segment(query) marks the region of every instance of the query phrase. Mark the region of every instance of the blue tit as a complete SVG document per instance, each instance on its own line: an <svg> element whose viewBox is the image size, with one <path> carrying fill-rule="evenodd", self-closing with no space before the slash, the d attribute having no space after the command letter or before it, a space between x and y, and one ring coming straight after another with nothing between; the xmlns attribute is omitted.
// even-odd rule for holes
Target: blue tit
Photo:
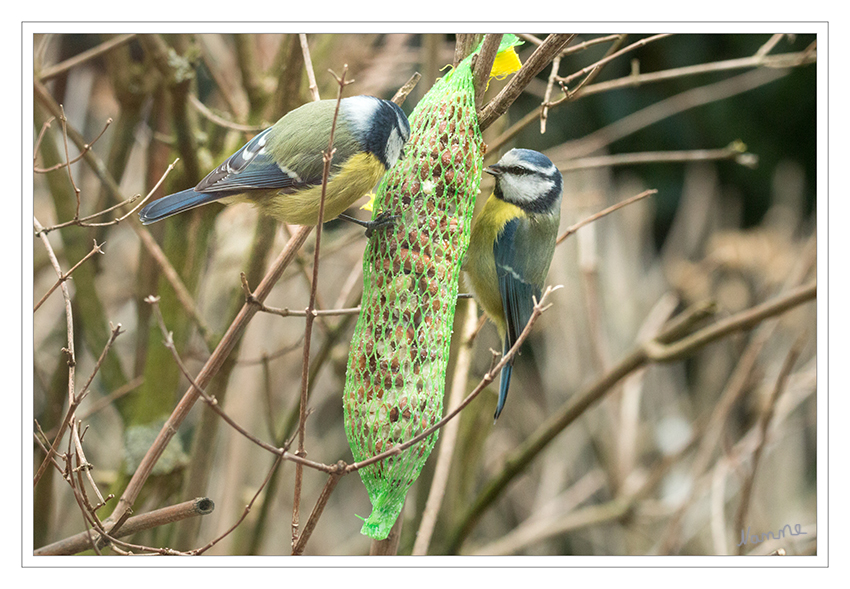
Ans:
<svg viewBox="0 0 850 589"><path fill-rule="evenodd" d="M310 102L289 112L272 126L256 136L211 172L193 188L169 195L147 205L138 214L145 225L213 201L253 203L263 213L289 224L316 225L318 221L323 170L323 149L327 151L337 99ZM371 96L362 95L341 99L334 137L334 153L326 192L323 222L338 217L358 199L374 188L384 174L399 158L411 132L407 117L397 104ZM373 224L359 222L368 228Z"/></svg>
<svg viewBox="0 0 850 589"><path fill-rule="evenodd" d="M512 347L530 319L534 305L533 297L540 299L544 282L553 256L559 224L562 195L562 176L551 160L539 152L526 149L512 149L496 164L484 169L496 178L495 190L473 222L469 247L464 265L469 285L483 309L496 326L503 343L503 354ZM500 416L506 401L512 370L512 361L502 368L495 420Z"/></svg>

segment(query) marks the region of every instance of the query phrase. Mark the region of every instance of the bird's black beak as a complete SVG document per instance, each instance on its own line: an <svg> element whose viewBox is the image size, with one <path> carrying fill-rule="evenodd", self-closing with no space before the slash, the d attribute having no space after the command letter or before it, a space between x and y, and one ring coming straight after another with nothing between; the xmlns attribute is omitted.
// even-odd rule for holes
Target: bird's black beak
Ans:
<svg viewBox="0 0 850 589"><path fill-rule="evenodd" d="M494 176L498 176L502 174L503 170L502 167L497 164L494 164L484 169L484 171Z"/></svg>

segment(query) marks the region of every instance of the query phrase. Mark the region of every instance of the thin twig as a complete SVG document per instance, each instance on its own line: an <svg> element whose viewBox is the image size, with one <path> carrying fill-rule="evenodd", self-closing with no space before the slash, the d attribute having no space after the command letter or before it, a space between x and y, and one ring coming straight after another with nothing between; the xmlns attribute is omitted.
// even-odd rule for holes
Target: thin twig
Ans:
<svg viewBox="0 0 850 589"><path fill-rule="evenodd" d="M327 503L340 478L347 473L345 470L345 462L339 461L336 465L333 471L329 473L328 479L320 494L320 495L303 529L294 543L292 549L291 555L299 555L303 554L306 544L315 528L319 518L320 518Z"/></svg>
<svg viewBox="0 0 850 589"><path fill-rule="evenodd" d="M70 296L66 282L62 280L61 289L65 306L67 341L67 347L63 349L68 358L68 385L67 389L69 408L60 430L61 434L56 437L45 458L34 476L34 486L38 484L48 465L57 451L59 442L65 429L73 416L73 409L75 397L75 369L76 363L74 347L74 329L72 308ZM54 251L46 235L41 233L40 237L47 251L50 260L58 276L62 276L63 272ZM43 227L34 216L34 225L37 231Z"/></svg>
<svg viewBox="0 0 850 589"><path fill-rule="evenodd" d="M559 236L556 241L556 245L561 243L580 228L601 218L621 208L655 194L659 192L655 189L648 189L636 195L609 207L582 220L567 228L564 233Z"/></svg>
<svg viewBox="0 0 850 589"><path fill-rule="evenodd" d="M194 94L189 94L189 103L204 117L215 124L223 128L234 130L239 132L256 134L263 130L267 127L263 125L245 125L230 121L216 114L210 109Z"/></svg>
<svg viewBox="0 0 850 589"><path fill-rule="evenodd" d="M758 156L745 151L745 146L740 142L735 142L729 146L719 149L706 149L663 151L654 151L619 154L573 159L558 166L561 172L626 165L657 163L672 163L702 161L732 160L741 165L752 169L758 165Z"/></svg>
<svg viewBox="0 0 850 589"><path fill-rule="evenodd" d="M612 41L616 42L621 41L625 38L625 34L613 34L599 37L567 47L561 52L560 57L562 57L582 51L590 47L595 45Z"/></svg>
<svg viewBox="0 0 850 589"><path fill-rule="evenodd" d="M71 269L66 272L61 274L57 280L53 285L42 297L35 305L33 312L35 313L48 297L62 284L67 281L73 272L83 263L97 253L104 254L101 248L104 244L98 245L96 241L94 241L93 249L74 265Z"/></svg>
<svg viewBox="0 0 850 589"><path fill-rule="evenodd" d="M488 127L506 111L531 81L575 36L574 34L550 34L546 39L533 53L522 67L496 96L478 112L479 124L482 131Z"/></svg>
<svg viewBox="0 0 850 589"><path fill-rule="evenodd" d="M544 95L543 102L543 107L540 119L540 133L545 135L549 108L548 104L550 100L553 87L558 74L558 71L561 59L561 55L557 55L552 61L552 67Z"/></svg>
<svg viewBox="0 0 850 589"><path fill-rule="evenodd" d="M168 331L158 306L158 297L149 296L144 301L152 305L164 339L163 343L171 352L176 364L181 372L189 381L194 390L198 391L201 399L220 417L238 433L256 445L273 454L280 456L285 459L326 472L332 471L332 467L319 463L308 461L302 457L288 453L288 444L281 449L263 441L240 425L222 409L217 399L206 392L204 388L190 373L183 362L173 342L172 333Z"/></svg>
<svg viewBox="0 0 850 589"><path fill-rule="evenodd" d="M495 378L506 364L510 362L530 333L534 324L543 312L549 308L552 304L543 304L551 292L560 289L561 285L549 286L543 291L540 301L536 301L530 318L524 329L517 338L514 344L490 369L471 393L456 407L435 424L409 440L390 449L362 461L353 463L346 467L346 472L353 472L380 461L390 456L399 454L427 437L442 427L457 415L477 397Z"/></svg>
<svg viewBox="0 0 850 589"><path fill-rule="evenodd" d="M44 68L36 75L41 82L47 81L76 67L86 62L101 56L108 52L133 40L137 36L136 32L127 34L119 35L58 64Z"/></svg>
<svg viewBox="0 0 850 589"><path fill-rule="evenodd" d="M205 364L168 419L154 442L137 468L108 521L114 521L113 532L120 528L121 520L127 517L144 484L150 475L152 470L168 443L176 432L201 394L198 388L206 386L221 367L257 310L254 305L245 304ZM286 268L291 262L313 228L305 225L288 242L254 293L258 300L263 302Z"/></svg>
<svg viewBox="0 0 850 589"><path fill-rule="evenodd" d="M85 155L103 135L108 127L113 122L113 118L107 118L103 128L97 136L89 143L84 144L80 152L76 157L54 165L48 168L40 168L34 165L33 169L35 173L47 173L61 169L83 159ZM49 122L54 119L52 117L43 127L36 145L36 150L34 154L34 160L37 156L37 150L40 145L45 130L49 127ZM65 123L68 121L62 121ZM66 147L67 150L67 142Z"/></svg>
<svg viewBox="0 0 850 589"><path fill-rule="evenodd" d="M78 413L77 418L84 421L113 403L117 400L132 392L144 383L144 377L140 375L112 392L102 397L91 403L86 411ZM54 437L58 429L58 425L44 435L48 438Z"/></svg>
<svg viewBox="0 0 850 589"><path fill-rule="evenodd" d="M313 322L316 316L314 312L317 294L319 260L327 187L334 151L334 139L343 92L346 85L350 83L344 80L349 67L345 64L341 76L335 76L338 84L338 95L329 137L327 150L323 152L323 165L322 184L317 222L310 296L306 313L301 380L301 389L298 432L298 447L295 455L304 458L306 454L304 446L306 435L307 408L309 384L310 349ZM296 464L295 471L294 494L291 529L292 533L292 547L296 544L299 533L300 505L303 470L302 465Z"/></svg>
<svg viewBox="0 0 850 589"><path fill-rule="evenodd" d="M147 228L139 223L132 223L128 226L136 233L142 244L160 268L165 277L177 294L178 300L198 326L207 343L210 343L210 331L197 309L188 290L183 283L179 275L174 268ZM107 164L93 151L89 150L84 152L84 160L102 183L103 187L116 202L124 202L124 196L116 180L109 174ZM39 82L34 82L34 96L55 117L61 116L61 107L52 97L46 87ZM81 151L86 144L81 134L71 126L66 126L68 136Z"/></svg>
<svg viewBox="0 0 850 589"><path fill-rule="evenodd" d="M309 89L311 96L314 101L320 101L320 96L312 63L306 34L300 32L299 36L304 62L309 84Z"/></svg>
<svg viewBox="0 0 850 589"><path fill-rule="evenodd" d="M758 427L759 437L758 445L753 453L750 469L745 478L740 493L740 501L735 518L735 530L744 529L749 507L758 466L768 440L768 432L775 410L778 399L784 390L789 376L801 352L803 343L807 334L803 333L796 340L789 351L781 367L775 384L759 421ZM743 554L746 545L742 543L737 546L739 556Z"/></svg>
<svg viewBox="0 0 850 589"><path fill-rule="evenodd" d="M190 554L197 555L203 554L235 530L244 520L247 517L260 494L266 486L280 463L282 456L278 455L263 482L257 490L250 501L244 509L240 517L229 529L206 545L196 550L190 551Z"/></svg>
<svg viewBox="0 0 850 589"><path fill-rule="evenodd" d="M581 98L616 89L639 86L644 84L711 72L753 68L787 68L800 67L816 60L816 52L807 50L802 52L760 57L748 57L683 67L636 75L629 75L609 81L583 86L579 92L573 91L563 98L547 105L553 107ZM543 108L542 104L527 114L496 138L490 145L490 151L496 151L526 127L538 119ZM701 87L700 91L706 91L725 81ZM769 82L781 76L769 78ZM712 101L720 98L714 97Z"/></svg>
<svg viewBox="0 0 850 589"><path fill-rule="evenodd" d="M627 76L613 80L602 82L585 87L581 93L581 97L589 96L616 89L627 87L637 87L649 83L654 83L684 77L703 74L741 69L758 68L781 69L798 67L812 63L816 60L816 53L804 51L800 52L761 56L753 56L713 62Z"/></svg>
<svg viewBox="0 0 850 589"><path fill-rule="evenodd" d="M704 305L699 305L683 313L684 319L673 319L673 325L667 328L653 340L640 344L607 372L581 393L574 395L515 450L506 459L502 471L487 483L470 505L450 535L448 552L456 553L481 516L514 478L533 462L534 458L560 433L597 402L608 394L618 382L636 370L652 362L662 361L667 362L683 358L710 343L733 332L747 330L759 322L787 311L814 298L816 294L816 282L794 290L701 329L689 335L682 335L689 327L702 320L708 308ZM673 337L682 338L673 343Z"/></svg>
<svg viewBox="0 0 850 589"><path fill-rule="evenodd" d="M40 131L37 138L33 151L33 163L35 169L35 162L37 158L40 151L40 147L47 131L50 127L52 122L55 120L55 116L51 116L44 122Z"/></svg>
<svg viewBox="0 0 850 589"><path fill-rule="evenodd" d="M595 69L629 52L644 46L652 42L671 36L671 34L658 34L640 40L612 54L607 56L596 62L574 73L564 77L555 78L566 86L573 80L591 72Z"/></svg>
<svg viewBox="0 0 850 589"><path fill-rule="evenodd" d="M81 218L68 221L42 229L42 232L48 233L54 230L73 225L83 227L104 227L117 224L129 217L143 206L160 187L168 175L174 168L179 159L178 157L166 169L158 181L151 189L145 197L126 213L121 216L106 222L94 223L87 223L87 221L95 218L138 200L140 195L135 195L123 201L113 205L99 212Z"/></svg>
<svg viewBox="0 0 850 589"><path fill-rule="evenodd" d="M63 105L59 104L60 114L59 119L62 126L62 131L65 159L68 164L66 169L67 171L70 184L75 195L76 205L75 210L74 219L78 219L80 214L81 201L80 198L80 190L75 184L70 161L68 141L67 120ZM85 155L86 151L84 147L82 155Z"/></svg>
<svg viewBox="0 0 850 589"><path fill-rule="evenodd" d="M411 555L426 555L448 482L454 448L456 444L460 420L455 420L446 425L440 436L440 446L430 489ZM471 344L478 325L477 308L474 300L470 300L465 309L466 316L461 335L450 391L448 406L452 408L461 401L466 390L473 353Z"/></svg>

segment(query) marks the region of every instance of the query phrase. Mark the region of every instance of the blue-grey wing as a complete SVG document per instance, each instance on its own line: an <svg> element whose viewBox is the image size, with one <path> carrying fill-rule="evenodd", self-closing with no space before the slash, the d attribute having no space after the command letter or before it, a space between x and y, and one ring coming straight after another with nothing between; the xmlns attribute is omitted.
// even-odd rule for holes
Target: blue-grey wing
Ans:
<svg viewBox="0 0 850 589"><path fill-rule="evenodd" d="M252 190L276 189L281 190L296 189L307 184L301 177L277 164L267 149L271 131L275 127L270 127L256 136L211 172L193 189L197 192L209 194L214 193L222 197L231 194L238 194Z"/></svg>
<svg viewBox="0 0 850 589"><path fill-rule="evenodd" d="M539 300L541 293L540 278L534 270L538 265L533 258L536 245L533 241L529 221L521 216L508 222L498 236L494 244L495 265L506 325L506 350L513 345L531 317L534 305L534 296Z"/></svg>

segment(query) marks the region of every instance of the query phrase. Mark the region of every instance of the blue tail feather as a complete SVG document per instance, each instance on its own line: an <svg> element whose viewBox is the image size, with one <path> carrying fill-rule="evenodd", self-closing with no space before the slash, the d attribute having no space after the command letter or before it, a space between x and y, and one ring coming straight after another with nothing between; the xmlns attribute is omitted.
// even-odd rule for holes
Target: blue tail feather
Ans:
<svg viewBox="0 0 850 589"><path fill-rule="evenodd" d="M197 192L191 188L177 193L166 196L149 204L139 211L139 216L142 224L147 225L182 212L222 198L225 195L219 194L206 194Z"/></svg>
<svg viewBox="0 0 850 589"><path fill-rule="evenodd" d="M512 369L511 362L501 368L499 391L499 396L496 411L494 417L494 422L498 419L504 407L506 400L511 377Z"/></svg>

